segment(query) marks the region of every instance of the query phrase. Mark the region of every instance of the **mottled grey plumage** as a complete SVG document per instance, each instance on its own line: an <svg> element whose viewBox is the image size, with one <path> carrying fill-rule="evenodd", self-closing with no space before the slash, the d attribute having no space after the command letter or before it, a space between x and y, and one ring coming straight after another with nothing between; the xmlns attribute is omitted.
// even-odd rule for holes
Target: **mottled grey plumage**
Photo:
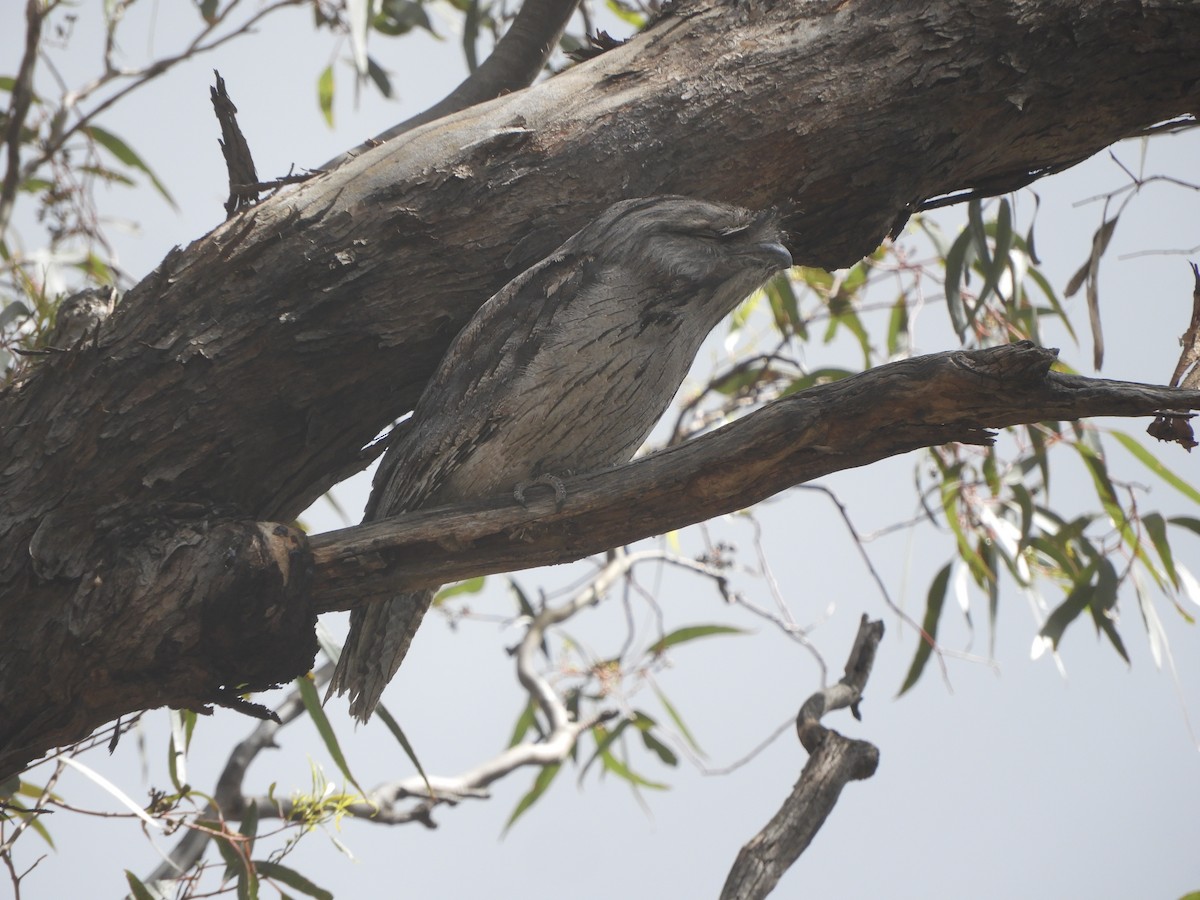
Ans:
<svg viewBox="0 0 1200 900"><path fill-rule="evenodd" d="M63 350L73 348L86 337L95 333L101 323L113 312L116 303L117 291L109 285L96 288L86 288L66 298L60 303L56 312L54 325L44 340L45 345Z"/></svg>
<svg viewBox="0 0 1200 900"><path fill-rule="evenodd" d="M592 471L628 461L670 403L707 334L737 303L773 273L791 264L775 216L682 197L660 197L619 202L489 299L451 345L400 436L381 461L367 512L368 519L510 490L519 482L539 476ZM350 632L329 691L350 694L352 714L365 722L400 663L435 592L425 590L352 611Z"/></svg>

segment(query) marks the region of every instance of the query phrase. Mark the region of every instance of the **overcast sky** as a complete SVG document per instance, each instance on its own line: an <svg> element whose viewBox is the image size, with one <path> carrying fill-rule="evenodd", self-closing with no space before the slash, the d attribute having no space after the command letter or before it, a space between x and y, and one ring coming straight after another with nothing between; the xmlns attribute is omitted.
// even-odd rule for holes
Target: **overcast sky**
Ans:
<svg viewBox="0 0 1200 900"><path fill-rule="evenodd" d="M1200 886L1200 761L1190 728L1200 731L1200 637L1161 596L1154 601L1170 637L1180 688L1154 666L1134 597L1122 597L1120 625L1133 662L1129 668L1080 620L1061 647L1066 679L1049 658L1029 660L1036 624L1027 602L1008 585L1001 599L994 660L989 663L984 597L973 595L973 634L957 611L946 612L942 640L976 659L949 659L945 681L932 667L914 693L895 700L917 639L884 605L830 504L815 492L793 491L759 508L765 554L797 620L819 624L810 635L838 677L861 613L883 618L888 628L858 724L841 712L825 724L876 744L882 760L876 777L850 786L811 848L786 877L775 896L815 898L1175 898ZM338 836L357 858L351 862L322 834L308 837L291 863L340 897L703 897L716 895L737 851L775 811L799 774L805 755L789 731L749 764L726 776L705 776L686 764L668 771L642 751L630 758L641 774L672 786L634 798L624 783L590 773L579 791L571 769L502 841L500 831L534 773L520 772L496 786L492 800L436 810L437 831L345 822ZM186 245L220 223L227 182L208 96L214 66L224 75L262 178L317 164L437 100L464 75L461 53L446 21L438 23L447 40L376 41L371 49L393 74L399 103L367 90L354 108L348 67L340 61L335 132L324 127L315 102L315 77L331 58L349 55L311 27L311 13L298 9L276 16L258 35L183 66L100 119L144 156L179 202L175 213L150 190L115 189L101 195L105 215L141 225L116 240L121 266L135 279L147 274L174 244ZM699 581L666 576L659 595L668 628L711 621L751 629L755 634L682 646L661 681L716 769L738 760L789 719L820 680L811 656L770 625L729 607ZM505 650L519 633L485 621L465 622L455 633L437 616L429 618L385 701L401 721L429 772L455 774L503 748L522 703ZM1107 377L1162 383L1169 377L1189 310L1192 278L1182 255L1127 255L1200 245L1200 205L1194 192L1157 185L1131 204L1102 268ZM146 874L158 860L135 824L56 813L48 824L59 846L24 883L24 897L120 896L124 868ZM1037 241L1058 291L1086 256L1101 206L1076 203L1124 183L1118 166L1103 155L1035 187L1041 197ZM822 480L842 497L861 532L869 532L914 514L913 455ZM873 541L869 551L895 597L919 618L928 581L953 552L950 538L926 530ZM249 774L250 790L308 788L310 760L337 774L313 730L303 722L281 734L281 749L261 757ZM134 61L179 47L197 18L188 4L146 2L131 9L121 45ZM145 717L146 778L137 739L126 740L111 760L95 752L85 759L139 800L149 784L164 786L163 710ZM381 726L353 729L340 701L328 707L363 784L407 776L411 767ZM229 712L201 722L191 758L193 785L209 790L229 748L254 724ZM95 74L99 54L91 3L82 5L76 34L55 62L68 84ZM1142 508L1197 515L1198 511L1118 449L1112 449L1117 476L1148 485ZM1196 135L1156 141L1147 168L1200 182ZM615 600L570 624L603 654L620 647L625 613ZM1078 465L1065 452L1056 460L1054 501L1068 508L1097 505ZM953 347L942 306L930 298L917 330L919 353ZM10 0L0 19L0 75L15 71L21 45L18 4ZM1064 359L1090 373L1086 317L1078 298L1070 303L1084 346L1061 336ZM113 799L69 774L59 791L82 807L116 809ZM731 518L711 525L753 564L752 530ZM1198 457L1164 446L1154 451L1192 483L1200 482ZM366 497L369 474L338 488L337 498L355 520ZM322 501L303 518L313 533L347 525ZM500 618L512 610L498 578L476 608ZM519 575L527 590L566 583L577 571ZM1200 574L1200 541L1178 538L1176 557ZM771 603L764 579L745 576L736 585L758 604ZM666 719L645 691L628 702ZM1035 204L1024 192L1017 205L1023 231ZM1115 152L1136 168L1140 146L1126 143ZM1141 435L1145 422L1109 423ZM683 535L685 550L701 546L695 531ZM718 339L701 354L701 364L721 351ZM25 838L20 851L28 862L37 839ZM950 228L963 214L954 209L939 218ZM1042 586L1052 607L1062 598ZM827 362L816 347L809 362Z"/></svg>

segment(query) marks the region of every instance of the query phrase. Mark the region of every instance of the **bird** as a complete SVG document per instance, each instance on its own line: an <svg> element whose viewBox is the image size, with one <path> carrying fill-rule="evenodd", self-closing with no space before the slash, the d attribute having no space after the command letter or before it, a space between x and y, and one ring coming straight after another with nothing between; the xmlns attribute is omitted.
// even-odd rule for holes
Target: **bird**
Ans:
<svg viewBox="0 0 1200 900"><path fill-rule="evenodd" d="M96 333L102 323L114 310L118 294L115 288L105 285L100 287L83 289L62 300L56 310L54 325L47 333L43 344L61 350L74 349L87 337Z"/></svg>
<svg viewBox="0 0 1200 900"><path fill-rule="evenodd" d="M562 501L560 476L596 471L629 461L672 401L708 333L749 294L776 273L793 265L777 214L682 196L656 196L616 202L544 259L522 272L485 302L452 343L377 469L364 520L515 490L520 500L525 486L537 481L553 484ZM326 696L349 694L350 714L365 724L402 661L436 591L424 589L351 610L350 629Z"/></svg>

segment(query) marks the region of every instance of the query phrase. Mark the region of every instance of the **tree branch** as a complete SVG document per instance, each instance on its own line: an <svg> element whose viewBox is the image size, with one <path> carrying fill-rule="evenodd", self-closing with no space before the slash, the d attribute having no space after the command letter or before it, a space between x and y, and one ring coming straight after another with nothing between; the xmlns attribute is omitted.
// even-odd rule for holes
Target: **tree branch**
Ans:
<svg viewBox="0 0 1200 900"><path fill-rule="evenodd" d="M466 577L576 560L598 552L744 508L802 482L924 447L952 442L991 443L990 429L1049 420L1071 420L1100 415L1150 416L1163 409L1200 408L1200 392L1067 375L1048 371L1057 354L1023 342L984 350L946 352L890 363L846 379L788 396L714 432L616 468L565 480L569 500L557 511L551 498L534 497L525 510L508 496L417 512L310 537L315 567L314 595L319 611L331 611Z"/></svg>
<svg viewBox="0 0 1200 900"><path fill-rule="evenodd" d="M848 660L844 677L836 684L814 694L803 704L797 719L798 735L810 757L790 795L770 822L742 848L731 870L720 896L722 900L758 900L770 894L782 876L806 849L833 809L845 785L853 780L862 780L873 776L878 764L878 749L868 742L849 739L821 725L820 720L825 713L848 706L858 719L857 705L861 700L884 629L882 621L871 621L863 614L858 634Z"/></svg>
<svg viewBox="0 0 1200 900"><path fill-rule="evenodd" d="M22 177L20 158L21 135L33 97L33 77L40 46L42 24L53 8L53 3L44 7L40 0L27 0L25 15L26 23L25 46L19 69L11 87L9 108L5 120L6 128L2 139L7 161L3 179L0 183L0 237L5 236L12 213L15 199Z"/></svg>

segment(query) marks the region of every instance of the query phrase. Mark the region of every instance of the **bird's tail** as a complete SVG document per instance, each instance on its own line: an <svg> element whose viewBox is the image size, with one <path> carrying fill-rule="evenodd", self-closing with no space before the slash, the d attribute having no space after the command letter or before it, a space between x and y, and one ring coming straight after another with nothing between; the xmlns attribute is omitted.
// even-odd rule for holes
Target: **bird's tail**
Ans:
<svg viewBox="0 0 1200 900"><path fill-rule="evenodd" d="M431 590L399 595L389 600L370 604L351 611L350 630L325 697L349 693L351 715L364 724L375 710L384 689L402 663L414 636L436 593Z"/></svg>

